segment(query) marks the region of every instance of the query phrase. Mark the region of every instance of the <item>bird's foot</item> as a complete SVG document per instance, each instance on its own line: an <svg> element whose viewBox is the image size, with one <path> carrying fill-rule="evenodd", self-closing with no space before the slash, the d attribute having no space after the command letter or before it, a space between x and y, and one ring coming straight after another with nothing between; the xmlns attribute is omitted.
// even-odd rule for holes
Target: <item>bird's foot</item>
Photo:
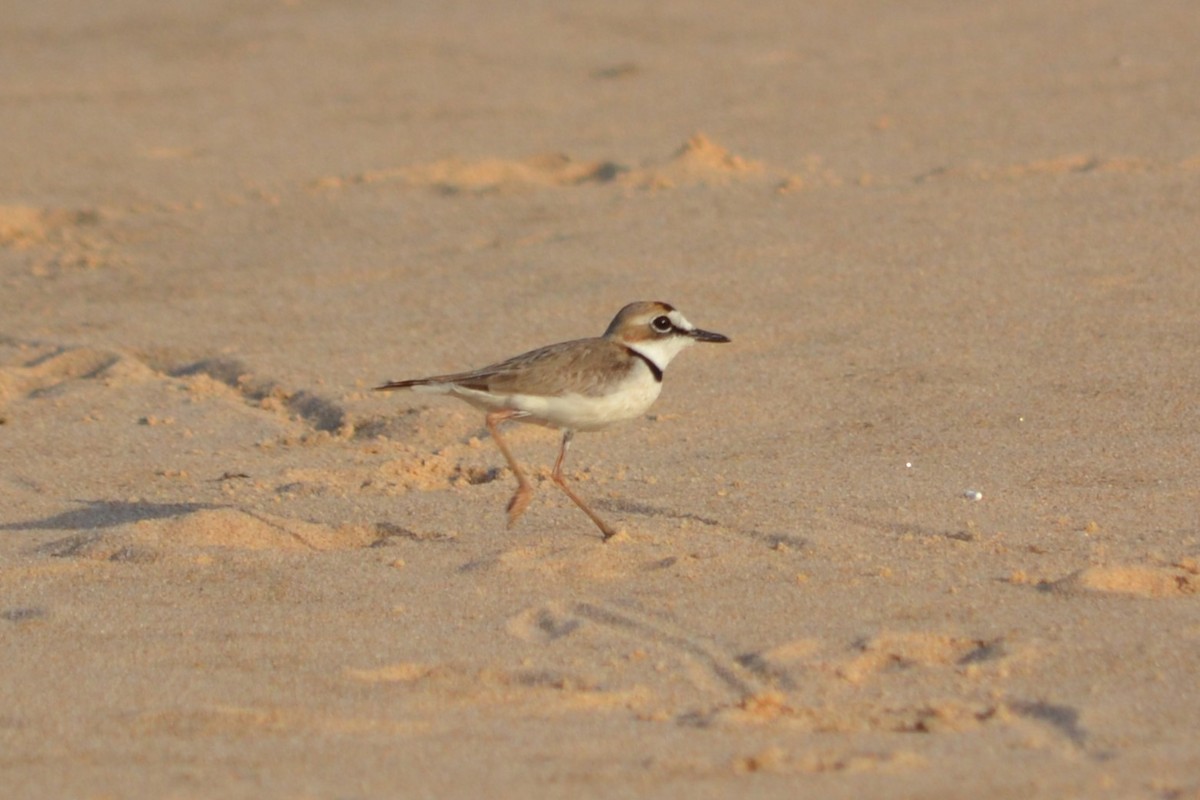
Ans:
<svg viewBox="0 0 1200 800"><path fill-rule="evenodd" d="M533 491L531 487L527 485L523 485L519 487L510 500L506 508L508 516L508 526L513 526L529 505L532 499Z"/></svg>

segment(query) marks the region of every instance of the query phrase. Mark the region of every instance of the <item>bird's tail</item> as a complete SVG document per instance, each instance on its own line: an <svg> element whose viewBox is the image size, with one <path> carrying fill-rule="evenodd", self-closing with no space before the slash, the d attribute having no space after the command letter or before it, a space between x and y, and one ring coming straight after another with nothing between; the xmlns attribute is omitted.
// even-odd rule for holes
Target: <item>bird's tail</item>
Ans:
<svg viewBox="0 0 1200 800"><path fill-rule="evenodd" d="M447 384L435 379L426 378L419 379L396 381L391 381L381 385L373 387L373 391L387 391L407 389L436 393L444 393L448 391Z"/></svg>

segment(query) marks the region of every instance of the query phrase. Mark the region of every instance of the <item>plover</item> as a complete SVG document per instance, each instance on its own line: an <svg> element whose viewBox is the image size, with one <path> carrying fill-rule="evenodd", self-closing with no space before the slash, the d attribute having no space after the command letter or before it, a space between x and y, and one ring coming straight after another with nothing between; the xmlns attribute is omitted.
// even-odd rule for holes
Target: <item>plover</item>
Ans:
<svg viewBox="0 0 1200 800"><path fill-rule="evenodd" d="M498 425L511 419L563 430L561 446L550 478L599 527L606 541L617 534L567 483L561 470L575 431L594 431L643 415L659 396L665 368L678 353L695 342L729 343L727 336L695 328L675 307L663 302L642 301L628 304L617 313L602 336L552 344L479 369L458 373L384 383L374 389L382 391L402 389L455 396L486 412L485 423L519 484L506 509L510 527L527 508L534 490L501 434Z"/></svg>

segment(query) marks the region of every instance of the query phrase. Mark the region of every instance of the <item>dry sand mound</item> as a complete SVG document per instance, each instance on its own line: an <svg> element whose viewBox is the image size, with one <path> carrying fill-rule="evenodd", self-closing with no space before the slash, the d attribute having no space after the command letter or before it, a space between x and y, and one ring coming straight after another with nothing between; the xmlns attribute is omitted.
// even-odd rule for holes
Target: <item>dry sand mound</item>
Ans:
<svg viewBox="0 0 1200 800"><path fill-rule="evenodd" d="M233 508L181 506L176 513L119 525L99 532L83 533L53 541L39 549L47 555L62 557L75 557L106 561L152 561L165 556L203 549L216 549L250 551L326 551L366 547L380 540L381 534L371 527L354 525L333 526Z"/></svg>
<svg viewBox="0 0 1200 800"><path fill-rule="evenodd" d="M1190 572L1182 568L1129 565L1093 566L1077 571L1049 585L1054 592L1070 595L1085 593L1101 593L1127 595L1152 598L1174 597L1196 594L1200 589L1200 581L1194 571Z"/></svg>
<svg viewBox="0 0 1200 800"><path fill-rule="evenodd" d="M623 186L645 189L662 189L695 184L719 184L762 176L764 164L735 155L700 132L691 137L666 160L633 167L614 161L582 161L561 153L540 154L521 159L488 158L471 161L453 158L422 165L367 171L347 178L330 177L317 180L316 187L324 189L340 188L353 185L398 182L416 187L428 187L447 194L505 192L551 187L568 187L600 183L614 183Z"/></svg>

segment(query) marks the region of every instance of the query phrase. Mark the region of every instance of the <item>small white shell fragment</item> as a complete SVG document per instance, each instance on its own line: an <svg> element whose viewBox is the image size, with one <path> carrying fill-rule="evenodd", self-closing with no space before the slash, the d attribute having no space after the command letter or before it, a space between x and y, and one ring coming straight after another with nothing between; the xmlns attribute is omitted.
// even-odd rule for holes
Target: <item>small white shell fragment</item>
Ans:
<svg viewBox="0 0 1200 800"><path fill-rule="evenodd" d="M969 489L963 492L963 497L970 500L977 501L982 500L983 494L979 490Z"/></svg>

